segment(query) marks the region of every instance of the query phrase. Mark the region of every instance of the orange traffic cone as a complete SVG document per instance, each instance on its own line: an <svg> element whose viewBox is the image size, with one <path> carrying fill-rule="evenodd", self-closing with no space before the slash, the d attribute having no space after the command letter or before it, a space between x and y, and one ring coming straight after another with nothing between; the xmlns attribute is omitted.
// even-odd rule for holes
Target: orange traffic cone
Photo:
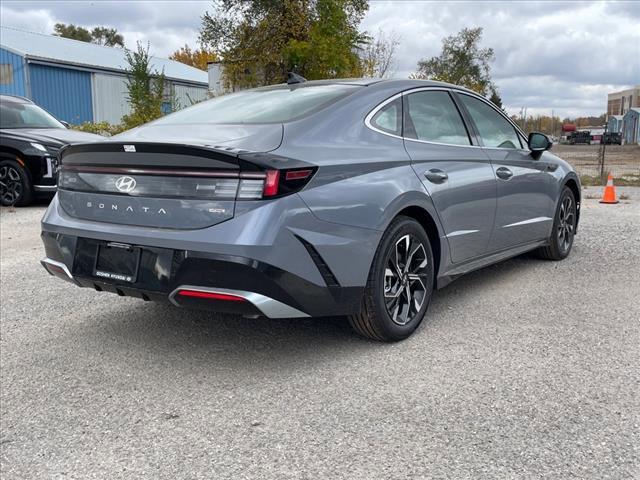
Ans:
<svg viewBox="0 0 640 480"><path fill-rule="evenodd" d="M617 199L616 194L615 187L613 183L613 176L609 173L607 183L604 189L603 196L600 202L604 204L616 204L620 202Z"/></svg>

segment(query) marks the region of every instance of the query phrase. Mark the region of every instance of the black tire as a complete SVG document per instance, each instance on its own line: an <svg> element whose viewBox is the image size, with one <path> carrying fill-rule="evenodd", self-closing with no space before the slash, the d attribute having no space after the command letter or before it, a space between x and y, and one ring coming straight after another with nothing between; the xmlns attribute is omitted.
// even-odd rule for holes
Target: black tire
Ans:
<svg viewBox="0 0 640 480"><path fill-rule="evenodd" d="M539 249L538 254L542 259L558 261L562 260L568 256L572 248L576 227L577 214L575 197L571 189L565 186L560 196L555 214L552 232L549 241L549 245Z"/></svg>
<svg viewBox="0 0 640 480"><path fill-rule="evenodd" d="M33 196L33 190L30 178L28 174L25 170L17 161L4 159L0 161L0 203L4 206L25 206L31 203Z"/></svg>
<svg viewBox="0 0 640 480"><path fill-rule="evenodd" d="M384 233L373 260L363 298L361 310L358 314L349 317L349 322L356 332L365 337L378 341L393 342L405 339L413 333L423 320L432 296L435 271L432 250L427 234L421 225L412 218L401 216L395 219Z"/></svg>

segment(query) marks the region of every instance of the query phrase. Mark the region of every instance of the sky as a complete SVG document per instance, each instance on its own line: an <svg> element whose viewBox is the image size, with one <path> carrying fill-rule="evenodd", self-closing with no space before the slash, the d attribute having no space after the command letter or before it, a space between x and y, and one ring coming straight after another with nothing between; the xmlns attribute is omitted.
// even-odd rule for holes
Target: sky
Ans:
<svg viewBox="0 0 640 480"><path fill-rule="evenodd" d="M496 58L492 65L492 75L508 112L515 115L525 106L529 115L542 114L569 117L602 114L606 109L607 93L640 84L640 1L581 1L577 2L525 1L458 2L405 1L377 1L373 0L360 28L374 34L381 30L388 34L394 32L400 39L396 58L397 64L396 77L406 77L415 70L418 60L440 54L441 40L465 27L483 27L482 46L494 48ZM211 1L82 1L22 1L3 0L0 6L0 24L50 34L55 23L72 23L88 27L101 25L115 28L124 35L126 46L132 49L137 41L149 42L154 55L167 56L184 44L196 46L202 13L213 8Z"/></svg>

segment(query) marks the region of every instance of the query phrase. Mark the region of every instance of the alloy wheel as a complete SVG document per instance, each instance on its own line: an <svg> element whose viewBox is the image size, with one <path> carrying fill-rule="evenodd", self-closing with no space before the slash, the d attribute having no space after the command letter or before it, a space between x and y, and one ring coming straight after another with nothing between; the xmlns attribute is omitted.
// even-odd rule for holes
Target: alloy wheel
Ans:
<svg viewBox="0 0 640 480"><path fill-rule="evenodd" d="M0 198L2 199L2 203L6 205L14 205L20 198L23 192L23 184L21 176L17 169L11 166L4 166L0 168Z"/></svg>
<svg viewBox="0 0 640 480"><path fill-rule="evenodd" d="M572 198L568 196L563 199L559 212L557 232L558 238L558 244L561 250L565 252L570 248L573 240L575 225L575 206Z"/></svg>
<svg viewBox="0 0 640 480"><path fill-rule="evenodd" d="M389 254L387 259L384 277L384 299L387 310L394 323L402 326L410 323L421 310L427 298L427 294L428 258L424 246L420 240L411 234L405 234L395 244L395 248Z"/></svg>

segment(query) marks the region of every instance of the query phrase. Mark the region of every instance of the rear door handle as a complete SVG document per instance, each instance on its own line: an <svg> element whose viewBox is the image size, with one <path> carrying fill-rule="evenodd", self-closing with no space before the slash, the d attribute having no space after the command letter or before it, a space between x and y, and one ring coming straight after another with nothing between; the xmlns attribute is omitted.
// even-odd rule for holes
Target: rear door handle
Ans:
<svg viewBox="0 0 640 480"><path fill-rule="evenodd" d="M496 174L499 178L504 180L508 180L513 176L513 172L507 168L505 167L501 167L496 170Z"/></svg>
<svg viewBox="0 0 640 480"><path fill-rule="evenodd" d="M439 169L431 169L423 173L426 179L435 184L439 184L444 182L448 179L448 175L443 171Z"/></svg>

